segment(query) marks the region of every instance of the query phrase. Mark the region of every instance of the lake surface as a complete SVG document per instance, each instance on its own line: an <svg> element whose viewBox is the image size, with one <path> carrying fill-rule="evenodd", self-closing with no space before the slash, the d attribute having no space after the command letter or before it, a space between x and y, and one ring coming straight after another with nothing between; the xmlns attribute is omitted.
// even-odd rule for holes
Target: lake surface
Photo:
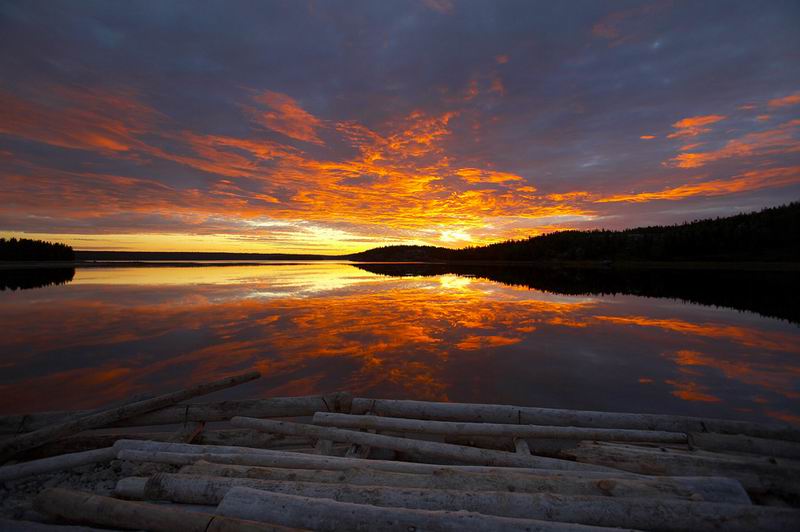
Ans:
<svg viewBox="0 0 800 532"><path fill-rule="evenodd" d="M300 395L343 390L366 396L682 414L800 423L800 334L796 272L698 272L579 270L433 265L360 265L320 262L250 266L83 268L26 274L5 272L0 295L0 413L95 407L138 394L155 394L252 368L262 371L260 380L215 395L208 399Z"/></svg>

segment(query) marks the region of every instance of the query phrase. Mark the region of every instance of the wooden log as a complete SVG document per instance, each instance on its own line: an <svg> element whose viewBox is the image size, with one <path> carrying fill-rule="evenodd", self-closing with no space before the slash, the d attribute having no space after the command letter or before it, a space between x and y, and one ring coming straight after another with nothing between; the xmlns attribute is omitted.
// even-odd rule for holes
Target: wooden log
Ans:
<svg viewBox="0 0 800 532"><path fill-rule="evenodd" d="M185 532L289 532L296 529L267 523L220 516L203 512L190 511L165 505L158 505L120 500L108 497L59 488L50 488L38 495L34 503L37 510L52 516L74 522L136 530L142 529L154 532L172 532L178 530Z"/></svg>
<svg viewBox="0 0 800 532"><path fill-rule="evenodd" d="M800 444L781 440L759 438L740 435L695 432L689 434L689 440L692 447L713 451L749 453L758 455L796 459L800 459Z"/></svg>
<svg viewBox="0 0 800 532"><path fill-rule="evenodd" d="M313 437L388 449L401 452L413 452L436 458L457 460L463 463L497 466L530 467L575 470L598 470L596 466L588 466L569 461L535 456L521 456L517 454L435 442L408 439L376 434L296 423L240 417L234 417L230 422L235 426L288 435Z"/></svg>
<svg viewBox="0 0 800 532"><path fill-rule="evenodd" d="M81 526L58 525L27 521L6 519L0 518L0 529L4 532L110 532L107 528L100 529Z"/></svg>
<svg viewBox="0 0 800 532"><path fill-rule="evenodd" d="M687 437L685 433L650 430L603 429L576 427L559 427L532 425L430 421L411 419L318 412L313 416L313 423L322 426L355 429L387 431L420 434L432 434L454 436L484 436L518 438L535 438L581 440L594 440L667 443L687 443Z"/></svg>
<svg viewBox="0 0 800 532"><path fill-rule="evenodd" d="M606 472L586 470L582 471L545 469L521 467L523 468L460 465L456 466L443 466L439 464L414 463L388 460L368 460L340 457L311 455L285 451L218 446L208 446L132 440L119 440L114 446L118 451L117 458L124 460L185 465L201 460L217 463L228 464L307 469L323 469L338 470L359 467L401 472L434 473L446 469L456 469L460 471L485 472L512 472L528 474L542 474L562 476L579 476L587 478L637 478L643 476L615 469Z"/></svg>
<svg viewBox="0 0 800 532"><path fill-rule="evenodd" d="M178 430L170 435L167 441L183 443L192 443L198 438L205 428L205 422L190 422L185 424Z"/></svg>
<svg viewBox="0 0 800 532"><path fill-rule="evenodd" d="M621 413L497 405L427 402L421 401L353 398L351 414L362 414L370 410L381 416L408 418L427 420L521 424L647 430L655 430L673 432L712 432L730 434L743 434L751 436L800 442L800 430L787 424L771 424L682 416L651 414Z"/></svg>
<svg viewBox="0 0 800 532"><path fill-rule="evenodd" d="M0 444L0 464L18 453L85 430L106 426L117 421L163 408L171 405L200 395L204 395L244 383L259 378L261 373L255 372L250 372L207 383L196 385L181 391L171 393L66 421L62 423L17 436L10 440Z"/></svg>
<svg viewBox="0 0 800 532"><path fill-rule="evenodd" d="M28 459L33 459L112 446L119 440L136 440L169 441L174 433L165 431L159 432L125 432L117 431L109 432L105 429L87 431L49 444L20 455ZM257 431L245 429L223 429L219 430L203 430L192 443L203 445L218 445L270 449L280 449L304 447L309 447L313 445L313 439L300 437L289 437L282 435L268 434Z"/></svg>
<svg viewBox="0 0 800 532"><path fill-rule="evenodd" d="M447 443L483 448L509 451L512 452L516 451L515 439L505 437L473 436L444 436L443 441ZM559 453L563 450L570 449L575 447L583 440L551 439L534 438L525 440L533 454L540 456L555 457L560 457Z"/></svg>
<svg viewBox="0 0 800 532"><path fill-rule="evenodd" d="M10 465L0 467L0 481L7 481L38 474L61 470L69 469L88 464L113 460L116 458L116 451L111 447L93 450L63 455Z"/></svg>
<svg viewBox="0 0 800 532"><path fill-rule="evenodd" d="M611 464L620 469L636 473L655 475L697 475L722 476L738 480L750 494L776 493L793 497L800 496L800 484L796 481L800 474L797 468L764 460L744 460L736 456L723 457L677 452L673 450L638 448L628 446L589 442L582 442L577 448L564 451L564 455L586 463L599 464Z"/></svg>
<svg viewBox="0 0 800 532"><path fill-rule="evenodd" d="M620 479L616 478L594 479L523 474L506 472L498 473L476 473L447 469L431 474L389 472L364 468L358 468L336 471L254 467L217 464L202 461L182 468L180 474L216 477L233 477L280 481L314 482L366 486L389 486L409 488L448 489L461 489L473 491L488 491L530 493L546 492L567 495L592 495L599 496L672 498L741 504L751 504L749 497L738 482L731 479L708 477L655 477L640 479Z"/></svg>
<svg viewBox="0 0 800 532"><path fill-rule="evenodd" d="M200 477L171 474L157 474L146 481L145 498L196 504L211 504L222 501L232 487L245 487L297 496L326 499L391 508L408 508L420 510L462 510L497 516L584 524L598 526L631 528L664 532L719 530L737 531L768 530L792 530L800 525L800 510L670 499L567 496L545 493L520 493L485 491L445 490L372 486L356 486L316 483L275 481L238 478Z"/></svg>
<svg viewBox="0 0 800 532"><path fill-rule="evenodd" d="M295 397L283 397L263 399L226 401L168 406L159 410L110 423L108 427L137 427L178 424L190 422L200 422L225 421L237 415L260 418L310 416L319 411L349 411L352 398L349 392L337 392L331 394ZM99 411L88 411L66 412L62 411L20 415L0 416L0 434L13 434L32 431L68 421L76 417L97 413Z"/></svg>
<svg viewBox="0 0 800 532"><path fill-rule="evenodd" d="M531 454L531 451L527 441L521 438L514 438L513 442L515 447L515 452L525 455Z"/></svg>
<svg viewBox="0 0 800 532"><path fill-rule="evenodd" d="M610 529L570 524L500 517L462 511L425 511L400 508L386 508L362 504L343 503L331 500L294 496L239 487L230 490L217 509L221 515L259 521L264 520L290 526L302 527L322 532L337 532L344 530L351 532L390 532L405 531L428 532L499 532L606 532Z"/></svg>

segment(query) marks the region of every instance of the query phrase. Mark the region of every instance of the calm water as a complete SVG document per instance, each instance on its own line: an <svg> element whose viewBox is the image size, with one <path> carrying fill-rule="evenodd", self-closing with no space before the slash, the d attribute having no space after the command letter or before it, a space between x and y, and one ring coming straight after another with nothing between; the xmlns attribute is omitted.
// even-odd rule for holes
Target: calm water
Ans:
<svg viewBox="0 0 800 532"><path fill-rule="evenodd" d="M367 396L513 404L588 409L673 413L800 422L800 328L793 293L796 274L775 274L575 271L464 267L312 263L271 266L92 268L55 272L40 282L5 273L5 288L31 288L0 291L0 413L92 407L137 394L167 391L254 367L264 373L261 380L215 395L226 398L308 394L346 389Z"/></svg>

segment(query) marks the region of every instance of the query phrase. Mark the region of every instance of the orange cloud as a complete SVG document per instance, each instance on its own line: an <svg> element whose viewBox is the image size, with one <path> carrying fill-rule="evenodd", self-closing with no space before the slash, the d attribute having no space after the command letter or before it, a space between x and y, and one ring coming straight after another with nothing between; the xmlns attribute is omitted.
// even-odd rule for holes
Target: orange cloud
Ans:
<svg viewBox="0 0 800 532"><path fill-rule="evenodd" d="M510 59L508 55L503 54L501 55L497 55L495 58L496 63L500 64L504 64L508 63Z"/></svg>
<svg viewBox="0 0 800 532"><path fill-rule="evenodd" d="M292 98L285 94L269 91L256 95L253 99L270 109L265 112L253 109L249 110L254 120L265 127L294 139L317 144L323 144L322 140L317 136L317 130L323 126L322 121L306 111Z"/></svg>
<svg viewBox="0 0 800 532"><path fill-rule="evenodd" d="M721 149L705 152L687 152L679 154L665 164L671 166L682 168L694 168L701 167L713 162L725 159L780 154L795 153L800 151L800 140L796 135L800 122L800 118L781 124L773 129L747 134L737 139L730 140Z"/></svg>
<svg viewBox="0 0 800 532"><path fill-rule="evenodd" d="M768 102L768 106L772 108L779 107L791 106L795 105L800 104L800 92L796 92L796 93L779 98L772 99Z"/></svg>
<svg viewBox="0 0 800 532"><path fill-rule="evenodd" d="M524 179L517 175L509 173L499 172L488 170L482 170L474 168L464 168L456 170L455 174L462 178L469 183L502 183L510 181L521 181Z"/></svg>
<svg viewBox="0 0 800 532"><path fill-rule="evenodd" d="M111 155L122 154L147 147L135 137L149 130L161 116L151 108L138 102L132 93L112 93L95 90L58 88L41 99L24 99L0 90L0 132L33 141L65 148L98 151Z"/></svg>
<svg viewBox="0 0 800 532"><path fill-rule="evenodd" d="M728 118L722 115L702 115L685 118L674 123L672 127L678 130L668 135L667 138L673 138L694 137L708 132L711 130L708 126Z"/></svg>
<svg viewBox="0 0 800 532"><path fill-rule="evenodd" d="M656 138L656 136L652 135L644 135L640 136L640 139L647 140L651 140Z"/></svg>
<svg viewBox="0 0 800 532"><path fill-rule="evenodd" d="M645 192L629 194L621 194L595 199L596 203L632 202L636 203L658 200L678 200L693 197L716 196L766 188L778 187L800 183L800 167L787 167L762 170L753 170L727 180L723 179L687 184L669 188L654 192Z"/></svg>

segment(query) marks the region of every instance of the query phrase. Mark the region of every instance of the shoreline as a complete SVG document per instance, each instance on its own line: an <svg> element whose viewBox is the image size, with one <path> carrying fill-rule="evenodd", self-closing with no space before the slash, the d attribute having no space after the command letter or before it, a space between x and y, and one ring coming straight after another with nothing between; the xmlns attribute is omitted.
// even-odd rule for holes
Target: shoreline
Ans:
<svg viewBox="0 0 800 532"><path fill-rule="evenodd" d="M344 259L321 259L319 260L276 260L236 261L214 260L188 261L0 261L0 270L52 269L57 268L136 268L245 266L286 266L319 263L357 265L362 264L424 264L458 266L519 267L532 267L546 269L562 268L589 269L660 269L683 270L729 270L752 271L800 271L800 262L786 262L698 261L677 261L673 262L661 261L355 261Z"/></svg>

